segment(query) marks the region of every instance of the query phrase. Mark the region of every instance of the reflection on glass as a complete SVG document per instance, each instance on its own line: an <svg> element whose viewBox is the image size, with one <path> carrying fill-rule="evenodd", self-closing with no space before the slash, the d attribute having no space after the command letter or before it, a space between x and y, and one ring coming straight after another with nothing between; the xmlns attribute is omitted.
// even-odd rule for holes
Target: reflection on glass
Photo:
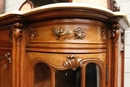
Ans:
<svg viewBox="0 0 130 87"><path fill-rule="evenodd" d="M34 87L51 87L51 75L50 68L45 64L43 63L39 63L35 65L34 70Z"/></svg>
<svg viewBox="0 0 130 87"><path fill-rule="evenodd" d="M31 0L29 1L33 1L31 2L35 5L33 6L36 7L48 4L54 3L65 2L69 2L69 0Z"/></svg>
<svg viewBox="0 0 130 87"><path fill-rule="evenodd" d="M57 69L56 73L56 86L54 87L81 87L81 77L80 68L79 68L75 70L70 69L62 71L58 71Z"/></svg>
<svg viewBox="0 0 130 87"><path fill-rule="evenodd" d="M86 68L86 87L100 87L99 84L100 86L99 81L100 80L99 77L100 77L99 68L96 64L92 63L89 63Z"/></svg>

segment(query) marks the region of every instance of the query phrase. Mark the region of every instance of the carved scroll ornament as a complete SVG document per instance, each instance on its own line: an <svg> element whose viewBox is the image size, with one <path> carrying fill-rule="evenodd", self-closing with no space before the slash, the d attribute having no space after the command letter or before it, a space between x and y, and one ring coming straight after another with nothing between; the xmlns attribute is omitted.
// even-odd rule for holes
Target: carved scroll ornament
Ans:
<svg viewBox="0 0 130 87"><path fill-rule="evenodd" d="M120 11L120 8L117 4L115 0L113 2L113 10L114 12L119 11Z"/></svg>
<svg viewBox="0 0 130 87"><path fill-rule="evenodd" d="M22 37L23 25L21 22L15 22L14 25L14 35L17 45L21 45L20 44Z"/></svg>
<svg viewBox="0 0 130 87"><path fill-rule="evenodd" d="M70 68L68 69L73 69L74 70L78 67L80 62L82 59L78 58L77 58L73 55L67 57L68 59L63 65L66 67Z"/></svg>

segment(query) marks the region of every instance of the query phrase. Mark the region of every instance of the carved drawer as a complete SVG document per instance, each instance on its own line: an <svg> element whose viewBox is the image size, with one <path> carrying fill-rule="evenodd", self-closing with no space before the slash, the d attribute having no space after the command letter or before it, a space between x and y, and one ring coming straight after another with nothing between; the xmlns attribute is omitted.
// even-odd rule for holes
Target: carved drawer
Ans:
<svg viewBox="0 0 130 87"><path fill-rule="evenodd" d="M52 19L54 20L41 21L43 22L35 23L33 25L33 23L29 26L28 27L28 40L30 45L33 44L51 44L57 43L59 44L66 43L70 44L68 43L90 43L105 44L106 34L105 34L106 32L105 25L101 22L93 20L81 19Z"/></svg>

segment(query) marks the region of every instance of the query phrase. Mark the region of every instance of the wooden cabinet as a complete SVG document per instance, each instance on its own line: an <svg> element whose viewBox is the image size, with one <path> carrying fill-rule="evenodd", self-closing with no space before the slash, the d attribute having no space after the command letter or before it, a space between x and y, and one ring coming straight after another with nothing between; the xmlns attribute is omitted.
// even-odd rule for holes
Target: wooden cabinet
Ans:
<svg viewBox="0 0 130 87"><path fill-rule="evenodd" d="M65 4L59 3L61 4L53 4L33 9L28 12L15 14L13 13L0 16L0 36L3 38L0 38L0 42L6 44L0 44L0 53L1 55L10 53L6 59L0 61L0 63L6 64L3 62L6 61L8 65L7 70L4 65L0 66L0 78L4 78L5 75L5 80L0 80L0 83L2 83L2 87L118 87L118 38L120 34L119 27L120 23L118 22L125 19L122 18L126 16L121 14L117 14L106 9L99 8L88 6L85 4L63 3ZM5 85L6 82L10 84L9 86ZM123 23L127 23L126 19Z"/></svg>

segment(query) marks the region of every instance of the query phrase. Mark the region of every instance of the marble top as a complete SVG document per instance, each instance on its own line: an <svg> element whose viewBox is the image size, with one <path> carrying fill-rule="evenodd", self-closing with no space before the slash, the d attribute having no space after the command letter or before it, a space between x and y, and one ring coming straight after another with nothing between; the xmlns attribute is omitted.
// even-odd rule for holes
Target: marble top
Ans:
<svg viewBox="0 0 130 87"><path fill-rule="evenodd" d="M67 9L68 7L68 9L72 8L77 9L75 8L80 9L84 9L97 11L102 12L106 14L111 15L117 17L115 16L119 16L123 17L123 19L127 22L125 23L130 24L128 20L127 21L127 17L124 13L118 12L114 12L106 8L95 5L84 3L72 3L68 2L70 3L58 3L50 4L42 6L32 9L31 9L27 11L19 11L17 10L2 14L1 16L0 14L0 19L3 19L10 16L15 15L19 15L26 16L40 12L45 11L56 9Z"/></svg>

